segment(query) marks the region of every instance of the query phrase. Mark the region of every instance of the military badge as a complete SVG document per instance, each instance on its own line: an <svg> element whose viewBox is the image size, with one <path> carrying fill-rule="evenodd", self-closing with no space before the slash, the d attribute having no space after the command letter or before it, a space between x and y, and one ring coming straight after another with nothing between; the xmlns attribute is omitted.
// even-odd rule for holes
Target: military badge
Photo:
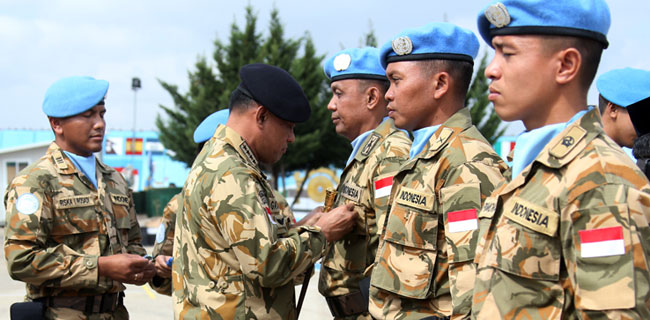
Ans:
<svg viewBox="0 0 650 320"><path fill-rule="evenodd" d="M337 55L333 61L333 65L336 71L342 71L348 69L351 63L351 56L348 54L344 53L344 54Z"/></svg>
<svg viewBox="0 0 650 320"><path fill-rule="evenodd" d="M511 22L511 18L508 12L506 7L501 3L497 3L490 6L486 9L485 14L486 19L493 25L498 28L504 27Z"/></svg>
<svg viewBox="0 0 650 320"><path fill-rule="evenodd" d="M40 202L36 196L32 193L27 193L18 197L16 203L16 207L17 211L23 214L30 215L36 212L40 206Z"/></svg>
<svg viewBox="0 0 650 320"><path fill-rule="evenodd" d="M392 41L392 47L394 52L398 55L404 55L409 54L412 52L413 46L411 39L407 36L402 36L397 38Z"/></svg>

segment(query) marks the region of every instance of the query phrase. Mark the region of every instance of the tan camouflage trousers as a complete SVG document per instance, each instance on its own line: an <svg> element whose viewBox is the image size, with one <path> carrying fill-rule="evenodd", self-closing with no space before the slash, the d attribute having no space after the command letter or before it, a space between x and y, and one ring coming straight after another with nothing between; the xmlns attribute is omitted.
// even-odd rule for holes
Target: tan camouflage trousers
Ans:
<svg viewBox="0 0 650 320"><path fill-rule="evenodd" d="M80 311L74 309L66 308L46 308L45 315L44 319L61 320L128 320L129 316L128 312L124 306L120 306L112 313L96 313L89 315L87 315Z"/></svg>

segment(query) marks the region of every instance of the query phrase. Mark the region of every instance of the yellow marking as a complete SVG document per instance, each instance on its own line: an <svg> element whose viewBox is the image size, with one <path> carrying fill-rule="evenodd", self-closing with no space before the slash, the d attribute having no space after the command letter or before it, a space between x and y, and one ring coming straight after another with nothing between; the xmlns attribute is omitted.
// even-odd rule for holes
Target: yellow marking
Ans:
<svg viewBox="0 0 650 320"><path fill-rule="evenodd" d="M149 284L146 284L143 288L144 290L150 298L154 300L157 299L156 295L152 289L150 288Z"/></svg>

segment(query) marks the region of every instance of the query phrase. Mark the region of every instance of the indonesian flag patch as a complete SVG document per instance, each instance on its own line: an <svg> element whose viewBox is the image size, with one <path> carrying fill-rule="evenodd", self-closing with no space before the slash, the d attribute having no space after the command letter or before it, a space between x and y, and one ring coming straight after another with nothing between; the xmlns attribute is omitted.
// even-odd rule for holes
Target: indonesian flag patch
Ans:
<svg viewBox="0 0 650 320"><path fill-rule="evenodd" d="M588 230L583 230L579 231L579 235L581 244L581 258L605 257L608 256L621 255L625 254L625 245L623 235L623 230L621 226L612 227Z"/></svg>
<svg viewBox="0 0 650 320"><path fill-rule="evenodd" d="M375 189L375 197L376 199L385 197L390 195L391 193L392 186L393 182L393 177L391 176L389 177L383 178L375 181L374 183Z"/></svg>
<svg viewBox="0 0 650 320"><path fill-rule="evenodd" d="M271 213L270 209L268 207L264 207L265 210L272 224L277 224L277 223L272 214Z"/></svg>
<svg viewBox="0 0 650 320"><path fill-rule="evenodd" d="M452 233L469 231L478 229L477 209L469 209L465 210L450 212L448 214L448 232Z"/></svg>

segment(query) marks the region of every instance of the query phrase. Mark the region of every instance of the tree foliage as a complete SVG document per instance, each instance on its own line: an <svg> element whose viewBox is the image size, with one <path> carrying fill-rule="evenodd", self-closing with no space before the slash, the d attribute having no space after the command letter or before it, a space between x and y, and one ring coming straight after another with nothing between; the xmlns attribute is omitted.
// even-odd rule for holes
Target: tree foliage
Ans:
<svg viewBox="0 0 650 320"><path fill-rule="evenodd" d="M465 106L469 107L473 123L490 143L494 144L499 137L505 132L505 127L501 128L502 121L491 106L488 99L489 89L489 82L484 73L487 66L487 59L488 55L486 51L482 57L476 75L473 80L468 91L465 102Z"/></svg>
<svg viewBox="0 0 650 320"><path fill-rule="evenodd" d="M273 181L277 189L277 177L285 172L302 169L309 169L332 165L342 166L350 151L349 143L336 134L327 107L329 89L321 66L324 56L318 54L308 32L296 39L286 37L277 8L271 11L267 35L257 31L257 16L249 5L246 9L245 24L241 29L234 21L231 26L228 42L224 43L219 38L214 41L215 48L211 64L203 57L199 57L194 70L187 73L190 81L188 93L180 93L177 86L160 80L161 85L173 97L174 107L160 106L167 116L166 120L158 116L155 122L160 132L160 140L166 148L176 153L172 158L185 162L189 167L194 160L196 146L192 138L194 128L208 115L218 110L227 108L231 92L239 85L239 70L245 64L260 62L277 66L286 70L293 75L303 88L310 101L312 115L307 122L299 124L295 127L296 141L290 145L282 159L272 167L265 168L273 173Z"/></svg>

